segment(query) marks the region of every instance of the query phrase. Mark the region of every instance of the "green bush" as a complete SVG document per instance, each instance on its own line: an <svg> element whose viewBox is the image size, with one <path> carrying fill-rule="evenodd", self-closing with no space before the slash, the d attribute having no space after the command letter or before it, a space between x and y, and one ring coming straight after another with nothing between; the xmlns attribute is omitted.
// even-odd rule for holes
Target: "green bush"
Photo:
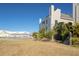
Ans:
<svg viewBox="0 0 79 59"><path fill-rule="evenodd" d="M79 38L77 37L73 37L72 40L73 43L79 42Z"/></svg>
<svg viewBox="0 0 79 59"><path fill-rule="evenodd" d="M38 33L36 32L35 32L31 35L35 38L37 38Z"/></svg>
<svg viewBox="0 0 79 59"><path fill-rule="evenodd" d="M50 31L46 32L44 28L43 28L39 31L38 36L39 39L46 38L49 40L51 40L52 39L53 31Z"/></svg>
<svg viewBox="0 0 79 59"><path fill-rule="evenodd" d="M45 37L45 28L43 28L39 31L38 35L39 39L41 39Z"/></svg>
<svg viewBox="0 0 79 59"><path fill-rule="evenodd" d="M61 40L62 42L65 41L69 33L69 29L67 28L67 24L62 23L64 22L60 22L54 27L57 34L56 37L57 40ZM59 38L59 36L60 36L60 37ZM58 38L57 39L57 37L58 37Z"/></svg>
<svg viewBox="0 0 79 59"><path fill-rule="evenodd" d="M51 40L53 35L53 31L50 31L46 33L45 36L47 38L50 40Z"/></svg>
<svg viewBox="0 0 79 59"><path fill-rule="evenodd" d="M74 35L75 37L79 37L79 24L77 22L74 26Z"/></svg>
<svg viewBox="0 0 79 59"><path fill-rule="evenodd" d="M72 38L73 36L72 40L73 44L75 44L79 42L79 23L77 23L73 26L71 22L65 24L62 22L60 22L54 26L55 33L57 34L58 36L57 35L56 38L58 41L59 39L63 42L68 39L69 41L70 37L70 31L72 34ZM61 36L59 37L58 37L59 36Z"/></svg>
<svg viewBox="0 0 79 59"><path fill-rule="evenodd" d="M45 34L44 33L40 33L39 31L38 35L38 39L41 39L45 37Z"/></svg>

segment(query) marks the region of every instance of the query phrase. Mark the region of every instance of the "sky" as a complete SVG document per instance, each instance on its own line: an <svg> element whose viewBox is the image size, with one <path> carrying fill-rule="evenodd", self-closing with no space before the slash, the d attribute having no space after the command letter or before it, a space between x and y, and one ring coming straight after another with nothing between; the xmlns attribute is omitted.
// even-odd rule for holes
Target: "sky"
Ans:
<svg viewBox="0 0 79 59"><path fill-rule="evenodd" d="M59 8L63 11L60 12L67 14L72 15L72 4L64 3L53 3L55 4L51 3L53 4L47 3L41 3L43 4L39 3L15 3L17 4L13 3L8 3L10 4L6 3L7 4L3 3L5 4L1 3L0 4L0 29L3 30L18 31L22 31L33 32L37 32L39 29L39 18L43 18L49 14L49 9L50 5L54 5L56 9L57 8Z"/></svg>

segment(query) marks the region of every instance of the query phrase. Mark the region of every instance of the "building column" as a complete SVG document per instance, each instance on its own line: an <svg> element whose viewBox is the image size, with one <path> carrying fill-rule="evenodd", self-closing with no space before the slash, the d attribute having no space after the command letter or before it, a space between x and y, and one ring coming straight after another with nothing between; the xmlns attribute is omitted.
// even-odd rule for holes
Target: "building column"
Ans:
<svg viewBox="0 0 79 59"><path fill-rule="evenodd" d="M52 31L54 25L55 25L54 13L54 7L55 6L51 5L50 16L50 27Z"/></svg>
<svg viewBox="0 0 79 59"><path fill-rule="evenodd" d="M41 23L42 19L40 17L39 22L39 32L41 28Z"/></svg>

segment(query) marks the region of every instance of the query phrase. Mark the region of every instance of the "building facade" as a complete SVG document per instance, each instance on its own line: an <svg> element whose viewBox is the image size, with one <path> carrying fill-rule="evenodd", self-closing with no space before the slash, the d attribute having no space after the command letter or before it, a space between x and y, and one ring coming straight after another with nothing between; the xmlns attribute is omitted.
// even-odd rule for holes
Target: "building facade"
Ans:
<svg viewBox="0 0 79 59"><path fill-rule="evenodd" d="M75 22L79 22L79 3L73 3L73 18Z"/></svg>
<svg viewBox="0 0 79 59"><path fill-rule="evenodd" d="M52 4L51 7L49 9L49 15L42 19L40 19L39 25L40 31L43 27L44 28L46 32L47 32L53 29L54 25L58 22L63 22L65 23L72 22L73 24L74 20L73 22L73 17L69 15L62 13L61 14L61 9L57 8L56 10Z"/></svg>
<svg viewBox="0 0 79 59"><path fill-rule="evenodd" d="M16 32L4 30L0 30L0 38L3 37L10 37L14 38L12 37L23 38L31 38L32 37L30 33L24 32Z"/></svg>

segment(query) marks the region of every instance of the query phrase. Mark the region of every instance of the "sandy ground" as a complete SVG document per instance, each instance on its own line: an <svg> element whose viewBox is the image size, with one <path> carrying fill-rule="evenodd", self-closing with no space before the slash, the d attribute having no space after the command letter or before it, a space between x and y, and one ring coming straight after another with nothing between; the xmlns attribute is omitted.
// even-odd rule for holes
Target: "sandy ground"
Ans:
<svg viewBox="0 0 79 59"><path fill-rule="evenodd" d="M59 44L61 43L52 42L48 42L36 41L32 41L34 40L23 38L25 39L21 38L16 38L18 39L13 38L9 38L5 39L6 38L0 38L0 55L3 56L61 56L59 55L64 56L62 55L67 56L74 56L72 55L77 56L79 56L79 48L72 47L67 45ZM3 40L4 39L6 40Z"/></svg>

